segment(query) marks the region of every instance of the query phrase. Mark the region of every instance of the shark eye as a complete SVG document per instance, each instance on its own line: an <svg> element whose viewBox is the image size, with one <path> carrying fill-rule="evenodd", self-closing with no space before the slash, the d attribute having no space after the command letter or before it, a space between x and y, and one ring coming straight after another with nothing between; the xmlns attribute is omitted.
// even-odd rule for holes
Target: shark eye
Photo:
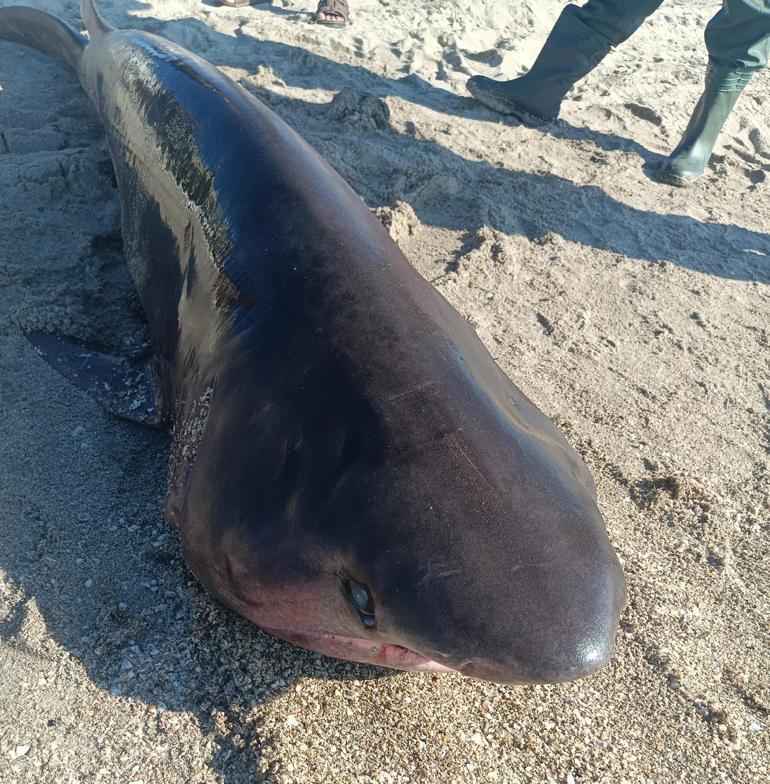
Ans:
<svg viewBox="0 0 770 784"><path fill-rule="evenodd" d="M348 598L353 607L357 612L364 626L369 629L373 628L376 625L373 602L369 588L363 584L350 579L342 578L343 587Z"/></svg>
<svg viewBox="0 0 770 784"><path fill-rule="evenodd" d="M368 606L370 601L368 592L364 586L359 584L351 586L351 597L356 607L360 610L365 611Z"/></svg>

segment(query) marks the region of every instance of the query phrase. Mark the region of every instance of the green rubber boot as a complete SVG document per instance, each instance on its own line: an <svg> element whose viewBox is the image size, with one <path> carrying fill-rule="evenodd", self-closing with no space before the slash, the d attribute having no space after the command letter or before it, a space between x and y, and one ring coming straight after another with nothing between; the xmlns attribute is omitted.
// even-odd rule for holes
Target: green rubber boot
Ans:
<svg viewBox="0 0 770 784"><path fill-rule="evenodd" d="M468 80L467 89L481 103L494 110L535 124L555 119L558 115L562 100L574 84L593 70L612 48L607 38L583 24L576 16L577 6L570 5L564 8L531 69L521 77L508 81L498 81L482 76L475 76Z"/></svg>
<svg viewBox="0 0 770 784"><path fill-rule="evenodd" d="M751 78L753 71L730 69L712 64L708 67L704 92L696 106L689 123L679 144L655 174L656 179L667 184L683 187L689 186L703 175L719 135L740 94Z"/></svg>

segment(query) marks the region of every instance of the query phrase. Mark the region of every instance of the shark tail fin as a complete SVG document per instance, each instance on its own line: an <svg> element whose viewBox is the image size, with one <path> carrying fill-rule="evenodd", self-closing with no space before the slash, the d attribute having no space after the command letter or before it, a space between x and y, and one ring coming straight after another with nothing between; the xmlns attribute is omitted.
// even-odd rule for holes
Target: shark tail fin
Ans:
<svg viewBox="0 0 770 784"><path fill-rule="evenodd" d="M96 7L94 0L81 0L81 16L86 26L86 28L92 40L97 39L103 35L115 29L106 22Z"/></svg>
<svg viewBox="0 0 770 784"><path fill-rule="evenodd" d="M29 46L68 64L76 71L83 51L88 43L86 38L62 20L42 10L19 6L5 6L0 9L0 39Z"/></svg>

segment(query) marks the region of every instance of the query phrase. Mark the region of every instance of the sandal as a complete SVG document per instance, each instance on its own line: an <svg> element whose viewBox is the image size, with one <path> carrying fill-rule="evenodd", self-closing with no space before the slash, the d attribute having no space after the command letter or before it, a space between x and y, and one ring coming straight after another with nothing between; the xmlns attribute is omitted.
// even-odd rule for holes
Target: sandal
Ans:
<svg viewBox="0 0 770 784"><path fill-rule="evenodd" d="M320 0L315 16L315 23L322 25L337 28L341 28L347 25L349 14L347 0ZM341 20L337 19L320 19L319 14L324 14L327 16L341 17Z"/></svg>
<svg viewBox="0 0 770 784"><path fill-rule="evenodd" d="M254 4L268 3L272 0L218 0L219 4L224 6L233 7L239 7Z"/></svg>

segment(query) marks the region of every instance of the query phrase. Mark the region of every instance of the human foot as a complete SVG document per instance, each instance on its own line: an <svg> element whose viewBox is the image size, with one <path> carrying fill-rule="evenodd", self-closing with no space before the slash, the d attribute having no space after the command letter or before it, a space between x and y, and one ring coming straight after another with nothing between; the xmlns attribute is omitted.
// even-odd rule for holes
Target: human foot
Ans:
<svg viewBox="0 0 770 784"><path fill-rule="evenodd" d="M318 6L315 16L316 23L327 26L339 28L344 27L348 23L349 11L346 0L321 0Z"/></svg>

